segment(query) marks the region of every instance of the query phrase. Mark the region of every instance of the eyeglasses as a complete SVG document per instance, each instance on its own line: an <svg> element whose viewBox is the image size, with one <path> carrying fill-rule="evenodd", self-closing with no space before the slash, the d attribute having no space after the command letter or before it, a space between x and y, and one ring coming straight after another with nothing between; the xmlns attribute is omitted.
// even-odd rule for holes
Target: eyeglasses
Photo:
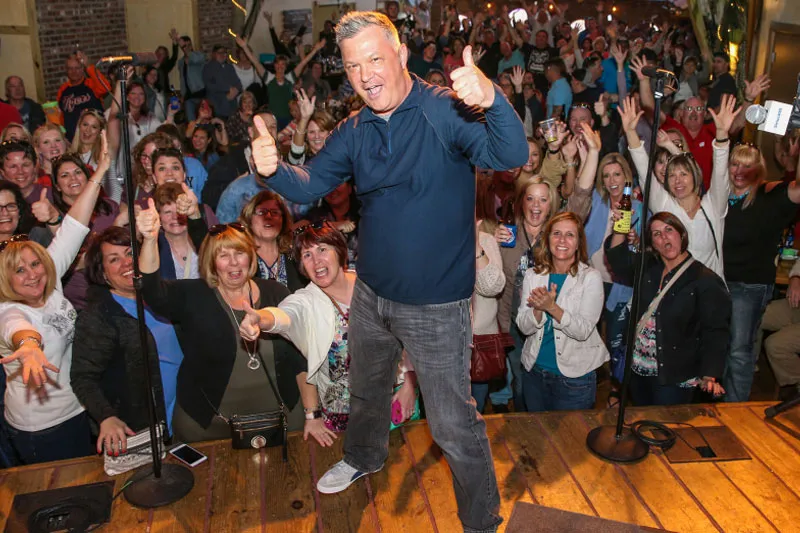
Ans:
<svg viewBox="0 0 800 533"><path fill-rule="evenodd" d="M10 214L19 212L19 205L16 203L10 203L8 204L0 205L0 212L4 211L4 210Z"/></svg>
<svg viewBox="0 0 800 533"><path fill-rule="evenodd" d="M325 221L314 223L310 223L298 228L293 231L293 235L296 237L302 234L310 229L320 230L324 227L328 227L333 228L333 227L326 219Z"/></svg>
<svg viewBox="0 0 800 533"><path fill-rule="evenodd" d="M17 235L13 235L10 239L0 242L0 254L7 248L10 243L19 242L25 242L30 241L28 234L19 234Z"/></svg>
<svg viewBox="0 0 800 533"><path fill-rule="evenodd" d="M226 224L218 224L211 227L208 231L209 235L217 236L223 233L228 229L233 229L241 233L245 233L245 228L242 224L237 222Z"/></svg>
<svg viewBox="0 0 800 533"><path fill-rule="evenodd" d="M271 217L277 217L282 216L282 212L277 209L257 209L254 211L254 215L263 217L268 215Z"/></svg>
<svg viewBox="0 0 800 533"><path fill-rule="evenodd" d="M690 111L688 112L694 111L699 112L703 112L706 110L706 106L703 106L699 105L697 106L685 106L685 110Z"/></svg>

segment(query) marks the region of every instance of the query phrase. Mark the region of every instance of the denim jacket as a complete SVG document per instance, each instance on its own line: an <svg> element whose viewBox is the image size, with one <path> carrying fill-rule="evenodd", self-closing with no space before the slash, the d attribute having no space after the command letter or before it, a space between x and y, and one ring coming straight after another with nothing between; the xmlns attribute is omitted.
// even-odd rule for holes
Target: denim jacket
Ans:
<svg viewBox="0 0 800 533"><path fill-rule="evenodd" d="M203 68L206 61L205 53L198 51L194 51L189 53L189 62L186 66L186 75L184 75L184 58L178 59L177 67L180 73L181 92L184 97L189 93L195 93L204 89L203 74Z"/></svg>

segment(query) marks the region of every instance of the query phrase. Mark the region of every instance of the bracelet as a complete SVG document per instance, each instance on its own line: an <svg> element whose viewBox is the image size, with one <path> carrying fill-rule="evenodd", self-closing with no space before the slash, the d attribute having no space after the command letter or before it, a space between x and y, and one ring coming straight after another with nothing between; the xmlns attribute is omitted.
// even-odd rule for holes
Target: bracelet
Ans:
<svg viewBox="0 0 800 533"><path fill-rule="evenodd" d="M744 98L744 101L751 104L754 103L755 99L751 99L753 100L746 98Z"/></svg>
<svg viewBox="0 0 800 533"><path fill-rule="evenodd" d="M577 161L572 161L565 164L569 167L577 168L579 166L579 162Z"/></svg>
<svg viewBox="0 0 800 533"><path fill-rule="evenodd" d="M721 139L715 139L717 143L721 144L729 142L729 138L725 137L727 138Z"/></svg>
<svg viewBox="0 0 800 533"><path fill-rule="evenodd" d="M307 413L312 413L319 410L320 409L319 406L315 406L315 407L308 408L304 408L304 413L309 414Z"/></svg>
<svg viewBox="0 0 800 533"><path fill-rule="evenodd" d="M295 132L296 133L303 135L307 134L305 130L296 129Z"/></svg>
<svg viewBox="0 0 800 533"><path fill-rule="evenodd" d="M41 340L37 338L32 336L28 336L19 341L17 345L17 349L21 348L23 344L29 341L34 341L41 350L42 345Z"/></svg>
<svg viewBox="0 0 800 533"><path fill-rule="evenodd" d="M480 254L475 257L476 261L477 260L485 256L486 255L485 250L482 249Z"/></svg>
<svg viewBox="0 0 800 533"><path fill-rule="evenodd" d="M549 153L554 155L559 153L561 149L553 150L549 148L548 147L548 151Z"/></svg>
<svg viewBox="0 0 800 533"><path fill-rule="evenodd" d="M305 413L305 419L309 421L322 418L322 413L319 409L315 411L309 413Z"/></svg>
<svg viewBox="0 0 800 533"><path fill-rule="evenodd" d="M56 226L60 224L63 220L63 216L60 214L59 214L56 220L52 222L51 221L47 221L46 224L50 226Z"/></svg>

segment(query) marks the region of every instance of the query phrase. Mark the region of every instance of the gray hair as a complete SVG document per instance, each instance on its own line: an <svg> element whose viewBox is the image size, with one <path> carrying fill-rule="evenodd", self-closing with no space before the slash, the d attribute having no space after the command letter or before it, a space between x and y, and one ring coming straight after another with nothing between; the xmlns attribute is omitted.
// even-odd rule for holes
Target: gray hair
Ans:
<svg viewBox="0 0 800 533"><path fill-rule="evenodd" d="M335 29L337 44L341 44L344 40L352 38L362 31L373 26L380 28L384 31L386 38L396 46L400 45L399 35L395 26L387 16L379 12L365 11L353 11L344 15L336 26Z"/></svg>

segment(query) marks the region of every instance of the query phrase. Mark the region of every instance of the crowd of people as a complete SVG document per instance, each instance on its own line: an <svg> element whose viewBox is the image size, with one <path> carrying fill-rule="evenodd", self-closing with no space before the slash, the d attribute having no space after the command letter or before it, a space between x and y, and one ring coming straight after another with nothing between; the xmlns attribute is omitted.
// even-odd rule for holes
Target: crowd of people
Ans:
<svg viewBox="0 0 800 533"><path fill-rule="evenodd" d="M466 531L492 530L499 522L496 482L481 416L489 402L493 412L589 409L598 404L597 381L610 374L613 406L627 355L632 354L631 401L637 405L670 405L701 401L747 401L764 330L776 330L763 344L785 394L800 383L800 268L793 269L786 298L774 301L775 257L785 229L795 222L800 189L795 180L800 142L789 134L775 157L786 175L769 177L760 148L741 142L745 111L770 85L765 75L737 87L725 52L703 53L688 21L629 24L603 12L572 22L568 4L463 13L448 5L433 30L426 2L404 12L391 0L384 15L355 12L326 24L313 47L301 44L306 28L276 35L271 13L264 13L277 54L272 64L262 64L244 39L237 38L235 52L216 45L209 58L173 29L172 48L158 47L156 65L125 71L126 93L113 73L103 74L80 52L67 58L65 83L57 93L64 127L47 120L40 105L26 97L21 77L6 79L6 102L0 110L0 361L6 371L0 461L6 467L98 453L125 454L127 438L147 427L147 392L141 387L148 361L155 379L157 412L176 441L193 442L229 436L227 417L287 406L289 427L327 447L345 433L345 459L320 480L320 492L336 492L384 464L391 403L395 401L407 420L420 396L434 437L451 464L461 520ZM510 335L506 373L489 381L469 379L472 335ZM128 203L134 202L150 356L144 359L138 339ZM127 99L134 199L124 192L121 98ZM659 118L647 66L673 70ZM644 245L647 256L639 315L630 317L637 252ZM640 201L650 157L655 158L649 202ZM280 398L268 386L261 365L276 377ZM171 70L179 70L180 90L170 89ZM636 321L633 347L626 346L631 319ZM647 153L654 135L658 150Z"/></svg>

